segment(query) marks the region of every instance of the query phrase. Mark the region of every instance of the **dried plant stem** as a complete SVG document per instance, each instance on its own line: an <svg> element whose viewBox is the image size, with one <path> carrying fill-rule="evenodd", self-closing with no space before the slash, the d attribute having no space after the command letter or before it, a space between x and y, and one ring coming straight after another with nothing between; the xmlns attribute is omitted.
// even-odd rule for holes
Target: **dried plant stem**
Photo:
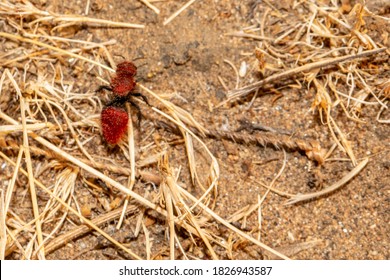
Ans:
<svg viewBox="0 0 390 280"><path fill-rule="evenodd" d="M8 236L7 238L6 223L6 218L7 214L6 207L6 203L3 189L1 189L0 192L0 260L5 260L5 256L7 243Z"/></svg>
<svg viewBox="0 0 390 280"><path fill-rule="evenodd" d="M229 140L235 142L247 144L254 144L262 146L272 146L278 149L285 148L289 150L300 151L304 151L309 158L316 161L321 164L324 160L324 152L319 143L313 140L309 141L287 137L283 135L273 136L264 134L264 135L258 134L254 135L218 130L207 130L207 136L218 139L224 139Z"/></svg>
<svg viewBox="0 0 390 280"><path fill-rule="evenodd" d="M160 12L160 11L157 7L152 4L147 0L140 0L141 2L145 4L145 5L151 9L157 14L161 13Z"/></svg>
<svg viewBox="0 0 390 280"><path fill-rule="evenodd" d="M180 220L184 220L185 218L189 220L190 224L194 226L198 234L210 252L211 256L214 260L218 260L218 257L215 252L209 241L208 234L205 234L205 231L202 229L197 220L193 215L190 209L180 193L180 186L176 182L169 171L166 177L166 182L169 188L174 204L177 209L179 205L183 214L179 218L179 223L180 225Z"/></svg>
<svg viewBox="0 0 390 280"><path fill-rule="evenodd" d="M175 231L175 227L173 211L173 203L172 198L171 191L169 187L166 183L163 183L160 187L162 188L165 202L165 208L166 206L168 217L167 215L167 220L169 231L169 256L170 260L174 260L175 244L175 238L176 234Z"/></svg>
<svg viewBox="0 0 390 280"><path fill-rule="evenodd" d="M12 196L14 192L15 186L16 181L18 177L19 167L20 167L23 154L23 147L19 146L19 151L18 156L16 162L14 173L11 180L8 185L5 197L4 213L8 213L9 205L11 201Z"/></svg>
<svg viewBox="0 0 390 280"><path fill-rule="evenodd" d="M146 256L146 260L150 260L151 258L151 252L152 240L153 240L150 236L150 232L147 228L143 220L142 221L142 228L145 236L145 240Z"/></svg>
<svg viewBox="0 0 390 280"><path fill-rule="evenodd" d="M377 115L376 120L380 123L390 124L390 119L380 119L380 117L382 113L386 108L387 107L382 106L380 110L379 110ZM386 106L388 102L389 101L387 101L383 103L385 104Z"/></svg>
<svg viewBox="0 0 390 280"><path fill-rule="evenodd" d="M357 54L341 56L341 57L332 58L314 62L279 73L272 75L264 79L244 87L234 90L230 91L228 94L228 99L217 106L220 106L238 98L245 96L254 90L272 82L284 80L293 76L316 69L330 66L335 65L339 63L358 59L370 56L381 52L387 50L387 47L380 48L366 51Z"/></svg>
<svg viewBox="0 0 390 280"><path fill-rule="evenodd" d="M81 225L76 228L70 231L66 232L66 233L55 238L49 243L45 246L45 252L48 253L52 252L68 243L73 240L93 230L92 228L86 225ZM129 206L124 210L124 207L113 210L96 218L91 220L91 224L92 223L97 226L100 226L115 220L124 212L126 216L132 214L136 213L138 208L137 206Z"/></svg>
<svg viewBox="0 0 390 280"><path fill-rule="evenodd" d="M133 124L131 120L128 123L128 143L130 162L130 176L128 186L128 190L132 190L135 183L135 172L136 174L135 165L135 152L134 137ZM125 216L126 209L127 209L130 198L130 196L128 196L125 200L122 214L119 220L117 225L117 229L119 229L120 228L122 223ZM131 116L131 107L127 102L126 107L129 115Z"/></svg>
<svg viewBox="0 0 390 280"><path fill-rule="evenodd" d="M12 77L8 70L6 70L7 75L8 74L11 81L20 99L20 108L23 130L23 149L25 156L26 164L28 173L30 193L34 217L35 217L35 223L38 245L39 249L38 254L39 259L45 259L45 254L43 246L43 235L41 225L41 221L37 197L36 190L34 182L34 177L29 146L29 140L27 131L26 126L26 117L25 113L26 109L25 103L19 88L15 81Z"/></svg>
<svg viewBox="0 0 390 280"><path fill-rule="evenodd" d="M23 131L23 125L1 125L0 128L0 135L5 134L13 133ZM54 127L56 126L51 123L38 123L34 124L26 124L25 127L28 131L39 130L46 128L50 128L49 129Z"/></svg>
<svg viewBox="0 0 390 280"><path fill-rule="evenodd" d="M174 13L167 19L163 22L163 25L165 25L172 21L175 18L187 8L195 2L197 0L191 0L189 1L178 10Z"/></svg>
<svg viewBox="0 0 390 280"><path fill-rule="evenodd" d="M235 66L232 62L226 59L223 61L228 64L233 70L236 76L236 82L235 89L238 89L240 80L239 72Z"/></svg>
<svg viewBox="0 0 390 280"><path fill-rule="evenodd" d="M332 192L344 185L360 172L367 164L369 160L367 157L365 160L364 160L360 163L352 170L340 180L338 182L331 186L326 188L321 191L307 194L298 194L290 198L286 203L288 205L297 203L302 201L306 201L314 198L319 197Z"/></svg>
<svg viewBox="0 0 390 280"><path fill-rule="evenodd" d="M225 36L229 36L238 37L247 38L264 41L265 40L269 41L273 41L275 39L268 37L247 33L243 31L240 31L236 32L226 33Z"/></svg>
<svg viewBox="0 0 390 280"><path fill-rule="evenodd" d="M94 168L103 169L116 173L126 175L131 175L131 171L127 167L123 167L112 164L111 164L104 162L105 163L97 162L91 162L90 160L86 159L80 159L80 161L84 162L84 163L94 167ZM47 150L41 149L35 146L30 146L30 153L35 155L36 156L43 156L49 159L54 158L61 161L64 158L53 152L49 150ZM4 151L9 150L19 150L20 148L21 147L14 142L6 142L6 146L0 146ZM0 111L0 118L4 118L4 114ZM11 125L14 127L18 127L21 125ZM29 126L28 124L27 127Z"/></svg>
<svg viewBox="0 0 390 280"><path fill-rule="evenodd" d="M141 29L146 27L142 24L137 24L122 22L117 22L108 20L92 18L88 17L76 16L55 16L57 17L53 17L53 21L58 22L70 22L71 24L86 23L100 24L112 27L134 28L139 28ZM60 25L55 28L59 28L62 26ZM36 22L41 20L41 19L34 21ZM44 19L48 20L50 19L46 18Z"/></svg>

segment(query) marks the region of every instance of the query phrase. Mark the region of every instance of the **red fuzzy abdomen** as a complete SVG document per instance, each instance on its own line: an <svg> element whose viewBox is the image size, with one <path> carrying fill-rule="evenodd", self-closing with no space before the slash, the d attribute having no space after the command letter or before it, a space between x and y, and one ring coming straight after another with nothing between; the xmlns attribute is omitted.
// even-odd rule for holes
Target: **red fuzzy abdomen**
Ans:
<svg viewBox="0 0 390 280"><path fill-rule="evenodd" d="M129 118L127 113L124 109L117 107L109 106L104 108L101 114L101 119L102 131L104 139L110 144L114 145L118 143L121 139L127 130L127 127Z"/></svg>

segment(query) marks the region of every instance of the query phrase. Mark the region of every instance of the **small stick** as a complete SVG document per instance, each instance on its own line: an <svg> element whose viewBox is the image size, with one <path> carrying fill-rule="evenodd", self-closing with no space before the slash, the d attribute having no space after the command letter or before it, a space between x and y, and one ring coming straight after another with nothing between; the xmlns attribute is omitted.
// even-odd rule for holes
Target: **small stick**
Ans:
<svg viewBox="0 0 390 280"><path fill-rule="evenodd" d="M83 159L79 159L86 164L98 169L104 169L116 173L126 175L131 175L131 171L129 168L116 165L105 162L91 162L90 160L82 158ZM36 156L43 156L49 159L54 158L60 161L64 160L61 156L49 150L41 149L35 146L30 146L30 153ZM16 142L6 141L6 146L0 145L3 152L10 150L17 151L21 148ZM2 118L2 112L0 112L0 118ZM148 175L147 171L145 176L149 176ZM142 167L142 165L138 165L138 167Z"/></svg>
<svg viewBox="0 0 390 280"><path fill-rule="evenodd" d="M161 13L159 12L161 11L147 0L140 0L141 2L151 9L157 14Z"/></svg>
<svg viewBox="0 0 390 280"><path fill-rule="evenodd" d="M241 133L237 133L228 131L216 130L209 130L206 132L206 136L218 139L224 139L236 142L247 144L254 144L262 146L272 146L276 148L276 149L285 148L289 150L301 151L305 152L308 158L316 161L321 165L324 161L324 151L318 142L314 140L310 141L306 141L301 139L296 139L280 135L276 137L269 135L250 135Z"/></svg>
<svg viewBox="0 0 390 280"><path fill-rule="evenodd" d="M48 244L45 246L46 254L48 254L63 246L73 240L93 230L94 229L86 225L80 225L74 229L67 232L66 233L55 238ZM137 212L138 206L131 206L124 209L124 207L113 210L96 218L91 220L91 224L92 223L97 226L100 226L104 224L109 223L119 217L123 211L125 215L133 214Z"/></svg>
<svg viewBox="0 0 390 280"><path fill-rule="evenodd" d="M240 121L241 125L235 132L239 132L243 130L245 130L251 133L255 130L263 131L267 131L272 133L277 134L292 135L292 132L284 129L270 127L259 123L254 123L247 120L242 120Z"/></svg>
<svg viewBox="0 0 390 280"><path fill-rule="evenodd" d="M134 135L133 126L131 118L130 119L128 123L128 143L130 162L130 171L131 169L130 177L128 183L128 189L131 190L133 189L135 182L135 172L136 174L135 165L135 152ZM123 208L122 214L119 220L116 229L120 229L121 226L123 221L128 204L131 198L132 197L128 195L125 200ZM131 116L131 106L127 102L126 107L129 115Z"/></svg>
<svg viewBox="0 0 390 280"><path fill-rule="evenodd" d="M191 0L189 1L178 10L174 13L166 20L163 23L163 25L165 25L169 23L171 21L187 8L195 2L197 0Z"/></svg>
<svg viewBox="0 0 390 280"><path fill-rule="evenodd" d="M73 23L71 24L80 23L90 23L101 24L114 27L135 28L142 28L146 27L142 24L137 24L121 22L116 22L108 20L92 18L87 17L73 16L57 16L59 17L55 17L51 20L56 21L67 21Z"/></svg>
<svg viewBox="0 0 390 280"><path fill-rule="evenodd" d="M225 36L230 36L237 37L248 38L258 40L265 41L263 40L272 41L275 39L269 37L261 36L253 34L247 33L246 33L243 31L237 31L239 32L234 32L225 34Z"/></svg>

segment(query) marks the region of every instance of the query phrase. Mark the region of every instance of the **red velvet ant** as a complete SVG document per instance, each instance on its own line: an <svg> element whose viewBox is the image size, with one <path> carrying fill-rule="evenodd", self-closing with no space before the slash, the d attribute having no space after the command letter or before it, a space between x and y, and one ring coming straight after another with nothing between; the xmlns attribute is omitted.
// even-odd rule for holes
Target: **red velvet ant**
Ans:
<svg viewBox="0 0 390 280"><path fill-rule="evenodd" d="M142 116L140 107L133 101L133 97L141 97L145 103L146 103L150 106L146 97L140 93L132 92L136 85L134 78L137 72L137 67L131 62L125 61L118 64L115 75L111 79L110 86L99 86L98 92L104 89L112 92L114 96L113 100L108 103L103 109L101 115L101 120L103 137L107 143L113 145L118 144L121 139L126 132L129 119L129 117L123 105L128 101L138 112L138 124L140 127L141 116Z"/></svg>

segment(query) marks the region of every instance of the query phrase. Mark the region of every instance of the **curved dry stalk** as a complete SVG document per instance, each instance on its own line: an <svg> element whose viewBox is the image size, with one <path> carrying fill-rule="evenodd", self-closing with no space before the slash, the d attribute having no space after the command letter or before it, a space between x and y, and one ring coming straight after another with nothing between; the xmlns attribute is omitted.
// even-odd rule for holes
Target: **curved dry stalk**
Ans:
<svg viewBox="0 0 390 280"><path fill-rule="evenodd" d="M269 186L261 184L263 186L268 189L267 190L265 194L264 194L262 198L258 197L258 202L257 204L249 205L239 210L231 215L227 220L227 222L231 223L239 220L243 218L248 216L257 209L259 209L258 212L258 216L261 217L261 215L260 208L268 193L273 190L273 186L278 178L280 177L284 170L286 166L287 160L287 155L285 151L283 149L284 158L282 166L277 175L274 177ZM253 182L254 184L259 183L257 182ZM258 241L260 237L259 235L258 239Z"/></svg>
<svg viewBox="0 0 390 280"><path fill-rule="evenodd" d="M145 224L143 220L142 221L142 227L145 237L146 256L146 260L150 260L151 258L151 254L152 238L150 238L150 233Z"/></svg>
<svg viewBox="0 0 390 280"><path fill-rule="evenodd" d="M291 69L285 71L281 73L277 73L257 82L251 84L247 86L231 91L227 93L228 99L220 103L217 107L221 106L236 99L244 97L253 91L264 86L273 82L278 81L278 82L305 72L308 72L312 70L331 66L343 62L360 59L366 57L385 51L388 48L384 47L383 48L379 48L362 52L357 54L347 55L329 59L325 59L307 64Z"/></svg>
<svg viewBox="0 0 390 280"><path fill-rule="evenodd" d="M294 204L300 202L310 200L327 194L332 192L346 184L349 181L361 171L367 164L369 160L367 157L366 159L361 162L353 169L346 175L340 180L331 186L327 187L321 191L307 194L298 194L290 198L286 203L286 205Z"/></svg>
<svg viewBox="0 0 390 280"><path fill-rule="evenodd" d="M17 158L14 172L12 177L8 185L7 190L5 196L4 208L3 208L5 215L8 213L9 206L12 198L13 193L14 195L15 184L18 177L19 170L19 166L20 167L23 154L23 147L21 146L19 146L19 150Z"/></svg>
<svg viewBox="0 0 390 280"><path fill-rule="evenodd" d="M156 108L153 108L153 110L171 121L180 127L195 138L203 147L210 157L212 161L212 163L210 167L210 178L212 182L209 187L209 189L211 189L215 187L219 178L219 166L217 161L213 154L211 153L204 142L200 140L198 136L193 132L190 130L176 117L178 119L174 119L170 116L161 111Z"/></svg>
<svg viewBox="0 0 390 280"><path fill-rule="evenodd" d="M328 110L327 118L327 122L332 135L337 143L342 146L342 150L346 152L350 158L354 166L355 164L356 166L357 161L350 144L349 142L336 123L333 118L330 114L330 110ZM336 131L340 138L340 141L337 137L334 132L333 127Z"/></svg>
<svg viewBox="0 0 390 280"><path fill-rule="evenodd" d="M79 169L71 167L72 168L66 167L57 177L56 182L53 189L53 195L59 197L63 201L69 205L72 199L72 197L76 183L77 178L79 174ZM63 223L68 215L68 210L63 211L62 217L58 219L55 215L59 215L59 210L63 206L52 198L50 198L46 204L45 208L42 211L42 224L52 222L56 223L56 224L50 233L46 235L46 236L42 244L42 246L56 234L63 224ZM46 247L45 248L45 254L47 254ZM34 251L37 251L41 248L38 248Z"/></svg>
<svg viewBox="0 0 390 280"><path fill-rule="evenodd" d="M56 107L62 114L64 118L64 119L67 124L72 136L76 142L77 144L77 145L81 151L91 162L95 162L95 161L91 155L89 154L80 141L78 136L75 131L70 120L65 111L65 110L56 103L49 100L47 102L52 105Z"/></svg>
<svg viewBox="0 0 390 280"><path fill-rule="evenodd" d="M236 76L236 82L235 89L238 89L240 80L240 77L239 72L235 66L232 62L226 59L223 61L228 64L233 70Z"/></svg>
<svg viewBox="0 0 390 280"><path fill-rule="evenodd" d="M349 143L344 134L339 127L331 115L331 111L332 103L331 98L328 93L325 89L323 85L320 83L316 77L311 80L315 86L317 90L316 101L314 102L315 106L318 106L321 116L322 116L322 111L325 111L326 124L327 124L333 138L342 151L347 153L351 159L354 165L356 165L356 159L354 155L353 151Z"/></svg>
<svg viewBox="0 0 390 280"><path fill-rule="evenodd" d="M282 175L286 166L287 162L287 155L285 151L283 150L284 157L282 166L276 176L274 177L269 186L267 186L267 190L261 199L260 200L260 196L258 196L258 203L249 207L243 211L240 211L240 213L236 213L236 215L232 216L229 220L227 221L231 223L234 216L234 220L236 221L242 218L246 218L248 216L257 209L258 211L259 223L257 240L261 241L260 240L261 235L261 208L262 204L265 199L278 178Z"/></svg>

